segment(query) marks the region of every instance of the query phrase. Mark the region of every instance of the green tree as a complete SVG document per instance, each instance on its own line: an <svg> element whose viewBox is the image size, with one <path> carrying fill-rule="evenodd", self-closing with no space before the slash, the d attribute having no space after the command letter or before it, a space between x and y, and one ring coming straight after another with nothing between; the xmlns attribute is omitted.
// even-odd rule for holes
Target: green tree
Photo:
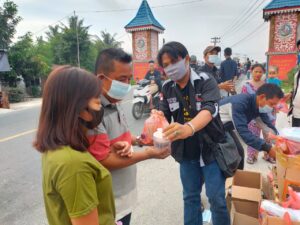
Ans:
<svg viewBox="0 0 300 225"><path fill-rule="evenodd" d="M41 43L36 45L33 41L31 33L28 33L23 36L19 38L17 42L11 46L10 50L9 59L12 69L9 73L9 81L11 86L15 86L19 76L23 77L26 87L34 86L39 84L40 78L47 75L50 71L50 67L45 59L47 55L40 54L43 52L41 47Z"/></svg>
<svg viewBox="0 0 300 225"><path fill-rule="evenodd" d="M115 38L117 34L116 33L112 35L109 33L105 31L101 31L101 39L103 43L106 48L112 47L113 48L120 48L122 43L122 42L117 41Z"/></svg>
<svg viewBox="0 0 300 225"><path fill-rule="evenodd" d="M17 16L18 11L17 6L13 1L8 0L4 2L2 8L0 5L0 48L7 49L12 42L12 37L13 39L15 32L16 34L16 27L19 22L20 22L21 18L20 16Z"/></svg>

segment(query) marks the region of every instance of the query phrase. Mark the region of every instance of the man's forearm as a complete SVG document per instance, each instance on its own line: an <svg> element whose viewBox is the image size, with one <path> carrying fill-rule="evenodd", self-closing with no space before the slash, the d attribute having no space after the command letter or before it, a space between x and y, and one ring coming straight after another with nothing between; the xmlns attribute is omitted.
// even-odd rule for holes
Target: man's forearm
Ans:
<svg viewBox="0 0 300 225"><path fill-rule="evenodd" d="M194 127L196 132L203 129L203 128L207 126L207 125L213 118L211 112L208 110L203 110L199 112L196 117L195 117L190 121Z"/></svg>

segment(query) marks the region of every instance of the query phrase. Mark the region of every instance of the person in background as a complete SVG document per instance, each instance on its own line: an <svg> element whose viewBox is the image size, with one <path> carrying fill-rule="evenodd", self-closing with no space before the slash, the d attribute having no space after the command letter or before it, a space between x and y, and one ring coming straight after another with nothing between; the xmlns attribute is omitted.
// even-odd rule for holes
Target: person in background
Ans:
<svg viewBox="0 0 300 225"><path fill-rule="evenodd" d="M299 91L300 83L300 71L299 68L295 74L294 79L294 81L293 90L289 97L290 99L291 97L291 105L289 115L292 115L292 127L300 127L300 89Z"/></svg>
<svg viewBox="0 0 300 225"><path fill-rule="evenodd" d="M232 53L232 49L230 48L225 48L224 52L225 60L221 63L220 72L220 76L221 82L232 81L233 83L237 80L238 76L238 68L237 64L231 57ZM235 91L235 87L234 89L233 87L234 91L226 92L223 91L223 94L221 91L221 95L225 96L229 96L229 94L236 94Z"/></svg>
<svg viewBox="0 0 300 225"><path fill-rule="evenodd" d="M247 58L247 60L245 64L247 77L248 81L250 79L251 71L251 62L249 58Z"/></svg>
<svg viewBox="0 0 300 225"><path fill-rule="evenodd" d="M255 94L259 87L260 87L265 83L262 79L262 77L265 72L263 65L259 64L254 64L251 69L252 77L252 79L244 84L242 88L242 93L251 94ZM253 164L257 161L258 155L258 150L248 145L247 150L247 163L252 164ZM259 137L261 133L261 128L257 125L255 120L254 120L249 123L248 128L251 132L255 136Z"/></svg>
<svg viewBox="0 0 300 225"><path fill-rule="evenodd" d="M198 74L190 68L189 62L190 58L187 50L184 45L178 42L169 42L160 49L158 56L158 62L164 69L167 75L170 79L164 84L162 92L162 99L160 109L163 113L169 122L174 121L164 131L165 137L172 141L172 155L180 166L180 176L183 188L184 212L184 225L202 225L201 199L200 197L203 183L205 183L206 191L210 205L210 209L212 213L212 221L214 225L230 225L230 220L225 199L225 178L218 165L210 147L203 140L203 135L202 130L214 119L218 117L218 103L220 96L216 80L209 74L202 72ZM182 103L184 99L186 104Z"/></svg>
<svg viewBox="0 0 300 225"><path fill-rule="evenodd" d="M248 159L251 157L248 163L253 164L257 158L257 150L267 152L270 157L274 159L276 152L274 147L264 139L261 139L257 133L249 129L249 124L253 123L254 120L260 120L260 126L268 132L278 133L274 125L272 124L268 115L284 96L282 90L277 86L273 84L263 84L256 91L252 91L247 94L240 94L222 99L220 102L220 108L219 112L224 126L233 129L235 129L241 138L248 146ZM253 72L253 77L257 76L257 72ZM254 65L254 69L261 66ZM262 71L258 72L262 73Z"/></svg>
<svg viewBox="0 0 300 225"><path fill-rule="evenodd" d="M270 66L269 67L268 72L268 76L267 83L271 83L276 85L280 87L282 82L278 77L278 73L279 71L277 66L272 65Z"/></svg>
<svg viewBox="0 0 300 225"><path fill-rule="evenodd" d="M191 55L190 60L190 67L197 73L198 73L200 68L197 61L197 57L195 55Z"/></svg>
<svg viewBox="0 0 300 225"><path fill-rule="evenodd" d="M221 62L221 60L218 55L218 54L221 50L222 49L218 46L208 46L203 52L205 64L201 67L199 68L199 72L204 72L209 74L213 76L217 82L218 84L219 89L228 92L230 92L234 90L234 86L232 81L228 81L222 82L217 66L220 66Z"/></svg>
<svg viewBox="0 0 300 225"><path fill-rule="evenodd" d="M230 80L236 80L238 75L238 68L237 64L231 57L232 53L232 49L230 48L225 48L224 51L225 60L221 63L220 72L220 77L222 82L224 82Z"/></svg>
<svg viewBox="0 0 300 225"><path fill-rule="evenodd" d="M94 129L102 121L103 113L99 96L101 92L101 81L88 72L78 68L67 66L61 66L53 70L47 79L43 93L43 99L36 139L34 145L37 150L42 153L42 168L44 201L49 225L111 225L115 224L115 210L111 176L109 172L87 151L89 144L87 133L88 129Z"/></svg>
<svg viewBox="0 0 300 225"><path fill-rule="evenodd" d="M298 58L297 65L300 65L300 40L298 40L296 46L297 46Z"/></svg>
<svg viewBox="0 0 300 225"><path fill-rule="evenodd" d="M95 67L95 73L102 82L103 91L100 97L101 98L102 106L105 109L102 123L96 129L89 132L89 138L91 145L89 148L90 153L105 167L111 172L113 183L113 190L115 198L116 208L116 218L125 225L129 225L131 220L131 214L137 202L136 176L137 170L136 163L144 160L156 158L163 159L169 156L170 152L168 149L160 150L153 147L148 147L140 151L133 151L132 145L141 146L140 137L133 136L129 130L125 114L121 105L121 102L130 91L129 81L132 76L132 66L131 68L132 57L121 49L115 48L109 48L100 52L97 59Z"/></svg>
<svg viewBox="0 0 300 225"><path fill-rule="evenodd" d="M150 87L149 87L151 94L154 94L161 91L161 72L160 74L159 70L155 69L155 65L153 60L150 60L149 63L149 70L145 76L145 80L146 79L150 81L151 81Z"/></svg>

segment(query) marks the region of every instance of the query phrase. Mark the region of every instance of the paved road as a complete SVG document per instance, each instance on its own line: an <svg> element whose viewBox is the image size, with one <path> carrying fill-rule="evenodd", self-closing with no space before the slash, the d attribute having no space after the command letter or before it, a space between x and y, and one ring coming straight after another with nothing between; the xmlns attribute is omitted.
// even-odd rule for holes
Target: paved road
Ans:
<svg viewBox="0 0 300 225"><path fill-rule="evenodd" d="M37 125L39 110L39 106L33 106L30 108L24 108L17 111L4 114L0 114L0 225L40 225L47 224L44 210L41 186L41 169L40 154L32 148L32 142L34 138L34 130ZM138 204L136 209L133 214L132 225L175 225L183 224L182 220L183 216L182 210L183 206L182 199L182 190L180 182L178 165L170 156L167 160L149 160L138 164ZM124 101L123 106L127 116L130 129L135 134L140 134L143 124L145 118L139 121L134 120L131 114L131 95ZM266 172L268 164L260 160L258 164L254 166L248 167L248 169Z"/></svg>

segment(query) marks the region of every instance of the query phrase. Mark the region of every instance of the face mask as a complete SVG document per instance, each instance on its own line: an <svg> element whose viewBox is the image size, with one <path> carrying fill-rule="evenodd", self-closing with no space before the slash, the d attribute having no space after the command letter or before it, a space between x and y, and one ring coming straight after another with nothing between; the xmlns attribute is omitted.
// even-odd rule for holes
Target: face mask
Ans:
<svg viewBox="0 0 300 225"><path fill-rule="evenodd" d="M102 122L104 113L104 109L102 106L101 109L97 111L98 110L87 109L88 113L90 113L92 117L92 120L90 121L86 121L82 119L80 120L83 122L84 126L88 128L89 129L93 129L95 128Z"/></svg>
<svg viewBox="0 0 300 225"><path fill-rule="evenodd" d="M220 66L221 62L221 59L217 56L219 55L209 55L209 59L208 60L209 62L214 64L216 66Z"/></svg>
<svg viewBox="0 0 300 225"><path fill-rule="evenodd" d="M173 64L171 64L165 68L164 69L164 70L166 74L171 80L176 81L180 80L184 77L187 72L187 67L185 63L185 59L183 59Z"/></svg>
<svg viewBox="0 0 300 225"><path fill-rule="evenodd" d="M131 86L130 85L116 80L112 80L108 77L104 75L106 78L112 81L110 89L107 91L107 95L112 98L117 100L121 100L125 98L126 95L130 92L131 88Z"/></svg>
<svg viewBox="0 0 300 225"><path fill-rule="evenodd" d="M263 106L265 107L259 107L259 112L262 113L269 113L273 111L273 108L268 105Z"/></svg>

